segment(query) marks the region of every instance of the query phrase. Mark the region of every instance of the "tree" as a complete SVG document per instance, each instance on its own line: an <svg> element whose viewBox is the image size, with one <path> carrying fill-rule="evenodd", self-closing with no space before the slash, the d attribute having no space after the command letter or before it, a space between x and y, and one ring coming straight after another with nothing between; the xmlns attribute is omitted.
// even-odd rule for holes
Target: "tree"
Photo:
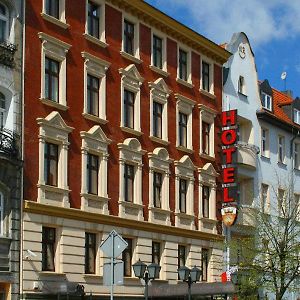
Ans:
<svg viewBox="0 0 300 300"><path fill-rule="evenodd" d="M266 292L267 291L275 294L276 300L282 299L287 291L295 291L299 289L300 275L300 205L299 196L294 194L294 185L292 180L290 180L291 184L285 186L286 189L273 190L274 199L271 199L269 210L266 210L265 199L261 199L260 207L254 210L253 216L256 220L256 226L248 236L238 239L234 239L231 246L238 258L237 263L239 268L237 280L239 294L242 299L257 299L258 290ZM282 187L285 185L280 184L278 186Z"/></svg>

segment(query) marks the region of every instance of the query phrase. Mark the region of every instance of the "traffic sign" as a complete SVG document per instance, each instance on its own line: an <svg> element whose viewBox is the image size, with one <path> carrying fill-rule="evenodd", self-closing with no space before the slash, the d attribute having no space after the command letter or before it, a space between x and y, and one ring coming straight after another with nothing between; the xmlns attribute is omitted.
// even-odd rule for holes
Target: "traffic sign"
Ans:
<svg viewBox="0 0 300 300"><path fill-rule="evenodd" d="M127 248L128 244L114 229L102 243L100 246L100 248L104 253L107 257L111 257L115 258L121 255L122 252Z"/></svg>
<svg viewBox="0 0 300 300"><path fill-rule="evenodd" d="M123 274L124 262L122 261L115 261L113 265L113 282L111 282L112 278L111 277L111 271L112 273L111 267L111 263L104 263L103 276L103 283L105 286L118 285L123 285Z"/></svg>

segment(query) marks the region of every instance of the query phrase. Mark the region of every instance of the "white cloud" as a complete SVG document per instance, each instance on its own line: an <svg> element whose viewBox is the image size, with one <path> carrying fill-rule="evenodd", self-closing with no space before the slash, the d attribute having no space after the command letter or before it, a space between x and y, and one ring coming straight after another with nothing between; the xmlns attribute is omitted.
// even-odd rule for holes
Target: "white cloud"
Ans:
<svg viewBox="0 0 300 300"><path fill-rule="evenodd" d="M184 19L188 21L188 25L204 35L218 43L229 41L233 33L243 31L247 34L252 44L255 48L275 39L281 39L296 36L300 34L300 0L200 0L149 0L150 3L154 3L161 9L167 13L172 15L172 11L175 12L185 14Z"/></svg>

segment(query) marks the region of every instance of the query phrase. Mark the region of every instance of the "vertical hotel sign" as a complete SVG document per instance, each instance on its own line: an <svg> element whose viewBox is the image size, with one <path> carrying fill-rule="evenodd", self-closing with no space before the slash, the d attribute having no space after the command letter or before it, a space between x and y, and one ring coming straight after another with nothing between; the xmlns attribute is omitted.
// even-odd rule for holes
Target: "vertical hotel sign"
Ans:
<svg viewBox="0 0 300 300"><path fill-rule="evenodd" d="M236 157L237 125L237 110L231 110L227 111L222 111L222 132L221 136L222 148L223 161L222 168L222 188L223 192L222 207L221 212L224 225L229 227L233 225L236 219L237 215L237 201L236 174Z"/></svg>

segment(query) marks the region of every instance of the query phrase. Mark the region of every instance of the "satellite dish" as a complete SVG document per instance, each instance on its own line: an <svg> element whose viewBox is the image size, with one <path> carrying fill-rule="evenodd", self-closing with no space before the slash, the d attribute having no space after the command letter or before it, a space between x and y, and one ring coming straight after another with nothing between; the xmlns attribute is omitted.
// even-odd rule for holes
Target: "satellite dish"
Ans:
<svg viewBox="0 0 300 300"><path fill-rule="evenodd" d="M285 80L287 76L287 72L282 72L281 77L282 80Z"/></svg>

